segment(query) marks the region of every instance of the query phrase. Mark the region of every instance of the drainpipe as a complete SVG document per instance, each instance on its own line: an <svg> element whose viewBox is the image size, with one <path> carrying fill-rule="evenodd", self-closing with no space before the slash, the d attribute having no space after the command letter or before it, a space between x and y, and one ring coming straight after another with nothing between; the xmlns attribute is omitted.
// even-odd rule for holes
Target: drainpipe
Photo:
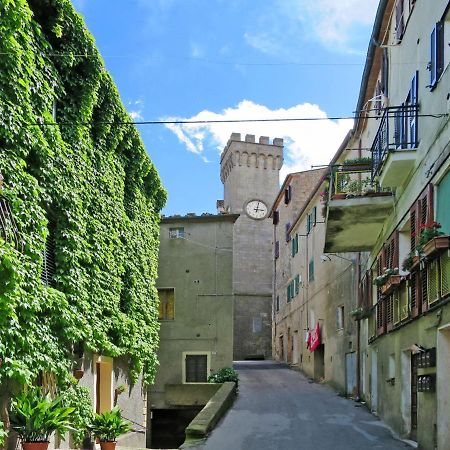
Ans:
<svg viewBox="0 0 450 450"><path fill-rule="evenodd" d="M361 401L361 348L360 344L361 334L361 323L359 317L356 322L357 328L356 364L356 392L355 401ZM358 307L362 304L361 291L359 287L359 282L361 273L361 254L359 251L357 255L356 276L357 302Z"/></svg>

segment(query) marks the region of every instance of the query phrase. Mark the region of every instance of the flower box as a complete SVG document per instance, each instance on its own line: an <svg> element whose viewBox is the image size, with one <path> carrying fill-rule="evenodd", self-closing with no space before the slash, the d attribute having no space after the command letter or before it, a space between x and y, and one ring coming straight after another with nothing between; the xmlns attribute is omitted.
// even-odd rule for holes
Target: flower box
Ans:
<svg viewBox="0 0 450 450"><path fill-rule="evenodd" d="M401 276L399 275L391 275L386 282L381 288L381 294L383 295L387 295L394 290L394 288L400 284L401 280Z"/></svg>
<svg viewBox="0 0 450 450"><path fill-rule="evenodd" d="M446 235L441 235L443 236L438 236L432 239L425 244L423 248L423 252L426 256L430 256L440 250L447 249L449 248L450 244L450 236Z"/></svg>
<svg viewBox="0 0 450 450"><path fill-rule="evenodd" d="M362 171L367 172L371 171L371 165L366 163L354 163L352 164L345 164L341 166L341 171L348 172L357 172Z"/></svg>

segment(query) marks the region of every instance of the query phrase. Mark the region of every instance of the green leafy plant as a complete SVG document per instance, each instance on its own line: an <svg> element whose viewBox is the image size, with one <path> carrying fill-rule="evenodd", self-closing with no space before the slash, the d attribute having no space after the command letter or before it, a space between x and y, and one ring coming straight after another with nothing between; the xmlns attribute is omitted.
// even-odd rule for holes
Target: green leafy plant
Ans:
<svg viewBox="0 0 450 450"><path fill-rule="evenodd" d="M67 350L74 343L83 341L87 350L114 357L127 356L130 363L130 379L135 382L142 373L144 383L149 384L153 381L157 364L158 330L158 301L156 287L159 222L159 213L166 200L166 193L136 129L133 125L114 125L129 121L129 116L90 34L69 0L5 0L0 3L0 172L4 178L1 195L8 203L20 234L20 247L12 240L0 240L0 351L3 361L0 371L0 408L5 408L14 390L11 386L31 384L42 371L51 372L59 379L65 378L71 369L71 360ZM52 287L41 280L50 229L54 250L55 273L51 277Z"/></svg>
<svg viewBox="0 0 450 450"><path fill-rule="evenodd" d="M238 388L239 381L239 377L237 372L232 368L226 367L228 368L223 368L208 377L208 382L213 383L235 382L236 388Z"/></svg>
<svg viewBox="0 0 450 450"><path fill-rule="evenodd" d="M383 286L388 280L391 276L400 274L398 268L390 269L386 269L385 267L383 274L375 278L374 279L373 283L378 286Z"/></svg>
<svg viewBox="0 0 450 450"><path fill-rule="evenodd" d="M75 379L72 379L69 387L65 389L62 395L62 401L63 405L75 409L71 417L72 422L75 429L72 432L73 443L80 448L84 440L89 434L90 427L94 417L94 413L92 405L92 401L89 389L78 385Z"/></svg>
<svg viewBox="0 0 450 450"><path fill-rule="evenodd" d="M402 270L405 271L410 271L411 267L413 266L414 260L414 253L412 252L410 252L405 258L402 263Z"/></svg>
<svg viewBox="0 0 450 450"><path fill-rule="evenodd" d="M2 447L5 443L8 436L8 430L5 430L4 425L2 421L0 421L0 447Z"/></svg>
<svg viewBox="0 0 450 450"><path fill-rule="evenodd" d="M116 407L109 411L100 414L96 414L94 419L91 424L90 429L94 436L98 438L101 441L113 442L121 435L128 433L131 429L131 424L122 418L120 409Z"/></svg>
<svg viewBox="0 0 450 450"><path fill-rule="evenodd" d="M40 387L29 387L13 399L11 409L10 419L12 428L16 431L23 442L48 442L51 434L56 431L63 439L65 432L74 430L72 423L72 416L75 408L62 406L62 397L59 396L52 400L49 395L45 395Z"/></svg>
<svg viewBox="0 0 450 450"><path fill-rule="evenodd" d="M440 231L441 224L435 221L429 223L421 225L419 232L419 243L420 249L428 242L436 237L443 235L444 233Z"/></svg>
<svg viewBox="0 0 450 450"><path fill-rule="evenodd" d="M371 165L372 163L372 158L370 157L359 157L361 158L357 158L344 160L342 164L345 166L356 165Z"/></svg>

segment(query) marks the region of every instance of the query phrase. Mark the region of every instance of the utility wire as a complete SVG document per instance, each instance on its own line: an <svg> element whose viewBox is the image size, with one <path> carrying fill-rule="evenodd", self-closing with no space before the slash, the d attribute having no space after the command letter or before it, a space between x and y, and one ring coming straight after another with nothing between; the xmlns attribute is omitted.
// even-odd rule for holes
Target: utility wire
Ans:
<svg viewBox="0 0 450 450"><path fill-rule="evenodd" d="M96 58L100 57L104 59L128 59L132 58L136 59L157 60L164 61L165 59L172 60L184 60L203 63L219 65L253 66L293 66L316 67L348 66L348 67L365 65L365 61L359 62L300 62L296 61L276 62L246 62L227 60L218 60L198 57L180 56L151 57L144 55L113 55L91 54L57 53L40 53L41 56L52 57ZM393 62L390 64L395 65L428 64L428 61L419 62L415 61L409 62ZM0 52L0 55L8 55L17 56L17 53L13 52Z"/></svg>
<svg viewBox="0 0 450 450"><path fill-rule="evenodd" d="M181 125L198 124L196 125L207 124L234 123L248 123L271 122L315 121L342 120L353 120L362 118L367 119L377 119L381 120L382 116L368 116L361 114L357 115L351 116L321 117L289 118L254 119L230 119L208 120L162 120L140 121L109 121L87 122L52 122L48 123L42 122L28 123L24 123L23 126L67 126L78 125L82 126L103 125ZM448 116L448 113L440 113L436 114L415 114L414 117L442 118ZM405 117L402 115L393 115L389 118L401 117Z"/></svg>

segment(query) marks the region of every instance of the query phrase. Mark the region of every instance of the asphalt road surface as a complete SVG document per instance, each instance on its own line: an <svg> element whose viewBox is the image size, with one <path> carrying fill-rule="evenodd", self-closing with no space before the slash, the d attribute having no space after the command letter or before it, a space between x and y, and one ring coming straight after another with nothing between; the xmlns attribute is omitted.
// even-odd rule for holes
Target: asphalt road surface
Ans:
<svg viewBox="0 0 450 450"><path fill-rule="evenodd" d="M411 448L404 443L394 439L385 425L362 406L356 407L357 403L338 396L335 391L325 385L311 383L299 372L291 370L284 365L269 361L248 361L234 364L240 375L240 385L239 394L233 406L204 443L192 448L206 450L325 450L376 449L391 450Z"/></svg>

